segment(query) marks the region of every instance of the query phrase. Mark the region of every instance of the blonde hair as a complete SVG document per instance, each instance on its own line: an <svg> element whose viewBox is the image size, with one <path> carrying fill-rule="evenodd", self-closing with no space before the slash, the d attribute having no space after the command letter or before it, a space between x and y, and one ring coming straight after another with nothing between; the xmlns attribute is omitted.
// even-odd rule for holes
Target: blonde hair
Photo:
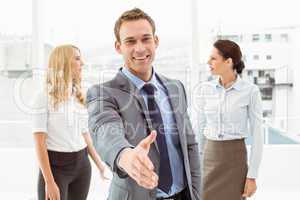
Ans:
<svg viewBox="0 0 300 200"><path fill-rule="evenodd" d="M50 98L50 104L52 108L56 109L59 104L64 102L68 100L70 94L70 90L75 93L77 100L83 105L85 105L85 100L84 96L82 92L81 82L81 78L78 76L73 78L74 74L72 72L72 60L74 59L76 50L81 51L76 46L70 45L62 45L55 48L50 55L49 60L47 75L47 86L48 94Z"/></svg>

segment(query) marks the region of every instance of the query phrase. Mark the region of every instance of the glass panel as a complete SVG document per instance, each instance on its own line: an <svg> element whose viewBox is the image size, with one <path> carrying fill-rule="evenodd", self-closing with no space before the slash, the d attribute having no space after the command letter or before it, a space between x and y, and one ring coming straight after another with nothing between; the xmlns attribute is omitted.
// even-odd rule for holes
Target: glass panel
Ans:
<svg viewBox="0 0 300 200"><path fill-rule="evenodd" d="M267 42L271 42L272 40L272 34L265 34L265 41Z"/></svg>

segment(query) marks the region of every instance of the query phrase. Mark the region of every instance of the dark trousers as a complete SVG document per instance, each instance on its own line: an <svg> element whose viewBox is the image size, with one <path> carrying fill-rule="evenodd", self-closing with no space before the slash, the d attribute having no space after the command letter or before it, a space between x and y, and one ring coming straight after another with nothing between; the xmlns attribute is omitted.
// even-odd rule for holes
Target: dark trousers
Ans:
<svg viewBox="0 0 300 200"><path fill-rule="evenodd" d="M78 152L62 152L48 151L49 159L51 167L52 172L56 183L60 191L61 200L86 200L88 193L90 185L91 175L91 166L88 157L87 149L86 148ZM38 200L45 200L45 183L41 171L40 171L38 179Z"/></svg>

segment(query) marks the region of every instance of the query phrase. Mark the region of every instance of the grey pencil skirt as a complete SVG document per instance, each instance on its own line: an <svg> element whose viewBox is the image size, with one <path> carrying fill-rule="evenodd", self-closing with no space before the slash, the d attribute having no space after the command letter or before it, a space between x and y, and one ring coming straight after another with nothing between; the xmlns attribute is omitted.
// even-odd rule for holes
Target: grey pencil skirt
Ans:
<svg viewBox="0 0 300 200"><path fill-rule="evenodd" d="M238 140L219 141L207 140L204 147L203 166L203 185L202 200L243 200L242 195L244 188L247 173L248 169L247 162L247 152L245 143L243 138Z"/></svg>

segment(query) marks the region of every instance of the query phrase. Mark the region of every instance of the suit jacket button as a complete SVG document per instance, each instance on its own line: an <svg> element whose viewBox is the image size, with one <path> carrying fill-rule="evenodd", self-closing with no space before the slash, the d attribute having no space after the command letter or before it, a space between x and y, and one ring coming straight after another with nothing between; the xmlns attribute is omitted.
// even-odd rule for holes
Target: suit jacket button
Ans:
<svg viewBox="0 0 300 200"><path fill-rule="evenodd" d="M156 191L155 190L151 190L153 191L149 191L151 192L149 193L151 198L156 198Z"/></svg>

